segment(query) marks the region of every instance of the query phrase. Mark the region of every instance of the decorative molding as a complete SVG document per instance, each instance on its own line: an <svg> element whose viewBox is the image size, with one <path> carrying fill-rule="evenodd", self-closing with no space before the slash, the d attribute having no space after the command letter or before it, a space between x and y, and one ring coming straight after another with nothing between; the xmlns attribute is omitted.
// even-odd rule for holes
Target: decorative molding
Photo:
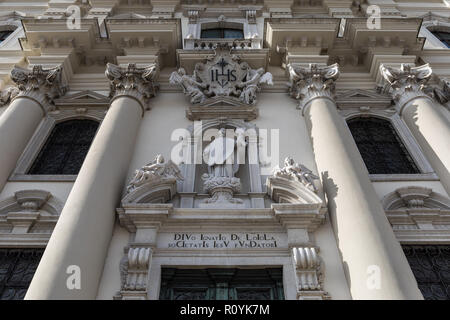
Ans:
<svg viewBox="0 0 450 320"><path fill-rule="evenodd" d="M433 90L433 95L436 100L442 105L446 106L446 105L450 100L450 79L445 78L440 81L441 83L439 87L435 87ZM450 109L450 105L446 107Z"/></svg>
<svg viewBox="0 0 450 320"><path fill-rule="evenodd" d="M299 106L304 115L304 110L308 103L317 98L326 98L332 100L334 99L335 87L335 82L339 76L339 69L338 64L322 67L315 64L311 64L306 68L296 64L290 63L287 67L289 74L290 83L289 84L289 92L292 97L299 101Z"/></svg>
<svg viewBox="0 0 450 320"><path fill-rule="evenodd" d="M252 69L248 63L242 61L240 55L230 53L230 49L227 45L222 48L215 48L215 54L207 57L205 62L196 63L194 69L193 76L187 75L184 68L180 68L170 76L170 83L181 86L185 95L189 96L191 104L200 104L207 103L212 100L215 103L222 101L226 103L230 100L245 105L253 105L257 103L256 95L261 89L261 84L265 83L272 86L272 74L265 72L263 67L256 70Z"/></svg>
<svg viewBox="0 0 450 320"><path fill-rule="evenodd" d="M110 100L108 97L90 90L85 90L72 94L67 94L63 97L54 100L55 105L57 108L64 107L73 107L77 106L87 108L85 109L96 107L100 107L106 109L110 106Z"/></svg>
<svg viewBox="0 0 450 320"><path fill-rule="evenodd" d="M432 189L420 186L408 186L399 188L385 196L382 201L387 217L393 228L395 234L401 243L446 243L450 242L450 199L447 197L433 191Z"/></svg>
<svg viewBox="0 0 450 320"><path fill-rule="evenodd" d="M389 95L377 93L375 90L351 89L353 90L347 90L336 95L335 99L338 109L344 111L346 116L351 112L360 113L364 113L373 111L376 112L384 111L385 113L390 115L397 111L392 108L392 99Z"/></svg>
<svg viewBox="0 0 450 320"><path fill-rule="evenodd" d="M385 196L382 202L385 210L403 210L423 208L446 210L450 210L450 199L432 191L432 189L420 186L409 186L396 189L395 191Z"/></svg>
<svg viewBox="0 0 450 320"><path fill-rule="evenodd" d="M296 272L297 284L297 300L319 300L330 299L327 293L322 289L323 283L323 271L322 262L317 253L318 249L311 247L294 247L292 250L292 256Z"/></svg>
<svg viewBox="0 0 450 320"><path fill-rule="evenodd" d="M67 86L63 85L61 80L62 68L61 66L48 69L43 69L42 65L35 65L31 70L22 68L16 65L11 71L11 79L17 84L19 92L12 100L22 97L26 97L35 101L39 104L45 114L54 108L53 100L64 95L68 88Z"/></svg>
<svg viewBox="0 0 450 320"><path fill-rule="evenodd" d="M0 92L0 107L7 105L18 95L20 91L19 90L17 87L10 87L1 91Z"/></svg>
<svg viewBox="0 0 450 320"><path fill-rule="evenodd" d="M380 66L380 72L384 79L391 85L393 98L397 105L398 105L400 116L405 105L413 99L420 97L431 99L431 98L425 91L427 83L432 75L432 68L427 64L417 67L413 67L409 64L401 64L400 68L389 67L382 64Z"/></svg>
<svg viewBox="0 0 450 320"><path fill-rule="evenodd" d="M158 75L158 64L152 64L144 68L139 68L133 63L129 63L125 69L114 64L108 63L106 67L105 75L110 80L110 95L111 101L120 96L126 96L134 99L138 101L142 108L143 114L148 107L149 99L156 95L157 84L154 82Z"/></svg>
<svg viewBox="0 0 450 320"><path fill-rule="evenodd" d="M241 119L246 121L250 121L256 119L259 113L258 108L254 105L242 105L241 103L237 103L234 99L216 98L211 98L210 100L203 104L195 106L189 106L186 110L186 117L190 120L194 121L197 120L220 119Z"/></svg>
<svg viewBox="0 0 450 320"><path fill-rule="evenodd" d="M125 256L121 259L119 268L121 281L121 290L114 297L115 300L147 300L148 280L149 270L151 263L152 254L153 252L151 247L136 247L125 247Z"/></svg>
<svg viewBox="0 0 450 320"><path fill-rule="evenodd" d="M0 247L45 247L55 226L63 205L48 192L41 190L23 190L15 192L13 196L0 201Z"/></svg>

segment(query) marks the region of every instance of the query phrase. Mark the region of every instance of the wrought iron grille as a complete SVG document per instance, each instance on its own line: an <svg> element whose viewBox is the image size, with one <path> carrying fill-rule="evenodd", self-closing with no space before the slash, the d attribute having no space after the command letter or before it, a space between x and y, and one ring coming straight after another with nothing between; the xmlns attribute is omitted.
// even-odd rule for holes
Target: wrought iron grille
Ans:
<svg viewBox="0 0 450 320"><path fill-rule="evenodd" d="M89 120L70 120L56 124L44 146L38 155L28 173L28 174L45 175L56 175L61 174L74 175L78 174L82 164L97 130L99 124L95 121Z"/></svg>
<svg viewBox="0 0 450 320"><path fill-rule="evenodd" d="M0 300L19 300L23 299L42 256L44 249L0 249Z"/></svg>
<svg viewBox="0 0 450 320"><path fill-rule="evenodd" d="M416 279L420 290L426 300L450 300L450 245L425 245L421 246L411 245L404 245L403 249Z"/></svg>
<svg viewBox="0 0 450 320"><path fill-rule="evenodd" d="M389 121L376 118L355 118L348 121L348 125L361 155L370 174L411 174L420 173L417 167Z"/></svg>

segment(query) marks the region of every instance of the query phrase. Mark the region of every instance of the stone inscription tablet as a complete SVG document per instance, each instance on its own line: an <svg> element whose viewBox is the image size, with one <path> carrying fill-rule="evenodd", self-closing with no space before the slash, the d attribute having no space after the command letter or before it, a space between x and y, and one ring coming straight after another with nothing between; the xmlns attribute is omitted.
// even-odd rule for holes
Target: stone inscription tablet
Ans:
<svg viewBox="0 0 450 320"><path fill-rule="evenodd" d="M253 232L245 233L241 233L162 233L158 235L158 248L189 249L254 249L283 248L287 247L287 239L286 234L280 233Z"/></svg>

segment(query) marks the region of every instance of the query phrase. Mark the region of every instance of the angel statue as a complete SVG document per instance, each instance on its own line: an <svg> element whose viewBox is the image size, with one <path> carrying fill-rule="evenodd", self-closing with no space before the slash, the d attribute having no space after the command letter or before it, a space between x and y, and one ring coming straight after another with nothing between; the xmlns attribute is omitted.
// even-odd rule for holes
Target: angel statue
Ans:
<svg viewBox="0 0 450 320"><path fill-rule="evenodd" d="M136 170L134 176L127 187L127 191L128 193L132 191L136 188L148 182L153 181L160 180L164 178L174 178L178 180L185 180L181 173L178 167L175 163L170 160L166 163L164 157L160 154L155 157L154 160L140 169Z"/></svg>
<svg viewBox="0 0 450 320"><path fill-rule="evenodd" d="M260 68L256 70L251 69L247 64L244 68L247 68L246 81L239 84L236 86L240 89L242 89L239 99L243 102L247 104L252 104L256 103L256 94L260 89L260 84L265 83L269 85L273 85L272 74L268 72L264 73L264 69Z"/></svg>
<svg viewBox="0 0 450 320"><path fill-rule="evenodd" d="M204 101L206 97L202 90L207 89L208 84L196 81L197 76L195 71L193 76L187 75L184 68L179 68L178 70L171 73L169 80L170 84L177 84L181 86L185 95L189 95L191 97L190 102L193 104L205 102Z"/></svg>
<svg viewBox="0 0 450 320"><path fill-rule="evenodd" d="M283 176L289 176L297 180L315 192L318 190L314 184L314 180L320 179L313 172L303 165L295 162L292 157L286 157L284 161L284 168L275 167L273 172L274 176L282 177Z"/></svg>

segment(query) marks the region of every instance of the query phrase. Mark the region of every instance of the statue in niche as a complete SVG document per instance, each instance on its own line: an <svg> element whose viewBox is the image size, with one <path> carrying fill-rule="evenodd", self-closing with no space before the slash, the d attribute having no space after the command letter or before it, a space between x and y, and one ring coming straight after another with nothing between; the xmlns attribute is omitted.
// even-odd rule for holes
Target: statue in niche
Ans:
<svg viewBox="0 0 450 320"><path fill-rule="evenodd" d="M231 138L225 136L226 131L223 127L218 131L218 135L204 150L203 157L208 166L208 172L210 177L234 177L239 169L240 162L243 163L244 158L240 157L241 161L238 161L239 153L244 152L245 156L245 151L246 143L244 134L244 130L240 128L236 130L237 139ZM234 152L235 147L237 147L237 153Z"/></svg>
<svg viewBox="0 0 450 320"><path fill-rule="evenodd" d="M313 191L317 193L317 189L313 181L319 179L319 177L315 175L312 171L303 165L295 162L291 156L285 158L284 163L284 168L275 167L273 173L274 177L285 177L292 178L300 182Z"/></svg>
<svg viewBox="0 0 450 320"><path fill-rule="evenodd" d="M198 81L197 82L198 78L197 74L200 67L201 68L200 64L196 64L194 72L192 76L187 75L184 68L179 68L176 72L172 72L171 77L170 75L169 82L172 84L176 84L180 85L183 89L184 94L191 96L190 102L193 104L199 103L203 103L206 97L203 91L208 88L208 84Z"/></svg>
<svg viewBox="0 0 450 320"><path fill-rule="evenodd" d="M163 156L159 153L152 162L135 171L135 175L130 182L127 188L128 193L132 191L138 187L148 182L160 180L164 178L174 178L180 180L185 180L181 173L177 165L170 160L166 163Z"/></svg>
<svg viewBox="0 0 450 320"><path fill-rule="evenodd" d="M241 189L241 184L240 179L235 176L239 169L239 166L245 162L245 152L247 143L245 140L245 130L241 128L236 129L236 139L225 136L225 129L221 128L218 133L217 137L205 148L203 154L204 160L208 166L208 172L201 177L204 181L204 190L211 195L211 198L206 199L202 202L207 206L229 206L242 205L242 199L233 198L233 193L239 193Z"/></svg>

